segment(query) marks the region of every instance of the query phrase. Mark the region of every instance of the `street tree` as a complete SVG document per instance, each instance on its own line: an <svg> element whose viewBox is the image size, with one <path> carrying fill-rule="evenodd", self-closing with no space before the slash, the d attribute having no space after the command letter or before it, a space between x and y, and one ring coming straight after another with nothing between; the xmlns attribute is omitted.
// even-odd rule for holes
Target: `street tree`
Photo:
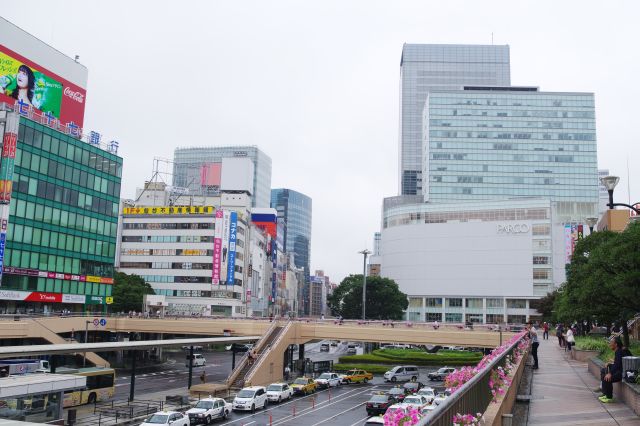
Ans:
<svg viewBox="0 0 640 426"><path fill-rule="evenodd" d="M396 282L388 278L376 277L367 277L366 298L366 318L373 320L401 320L408 305L407 295L401 292ZM346 319L357 319L362 318L362 298L363 276L361 274L347 276L327 299L330 309L335 316L339 315Z"/></svg>
<svg viewBox="0 0 640 426"><path fill-rule="evenodd" d="M137 275L117 272L114 279L114 283L112 292L113 302L110 309L115 312L143 311L143 296L149 294L154 294L153 288L141 277Z"/></svg>

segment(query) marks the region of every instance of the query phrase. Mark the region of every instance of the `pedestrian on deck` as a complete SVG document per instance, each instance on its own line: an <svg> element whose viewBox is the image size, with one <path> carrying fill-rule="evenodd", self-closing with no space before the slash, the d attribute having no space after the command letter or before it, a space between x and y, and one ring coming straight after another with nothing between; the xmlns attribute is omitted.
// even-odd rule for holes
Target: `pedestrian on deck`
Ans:
<svg viewBox="0 0 640 426"><path fill-rule="evenodd" d="M563 343L564 339L563 335L564 331L564 328L562 324L560 322L556 327L556 335L558 339L559 346L562 347L565 345Z"/></svg>
<svg viewBox="0 0 640 426"><path fill-rule="evenodd" d="M610 347L614 352L614 358L612 363L607 364L607 366L601 370L601 379L602 377L601 387L603 395L599 396L599 400L604 403L608 403L613 402L613 383L622 381L622 359L625 353L620 337L617 337L610 342Z"/></svg>
<svg viewBox="0 0 640 426"><path fill-rule="evenodd" d="M543 327L543 340L548 340L549 336L549 324L546 322L544 322Z"/></svg>
<svg viewBox="0 0 640 426"><path fill-rule="evenodd" d="M531 321L527 324L528 328L529 337L531 341L531 353L534 360L534 364L532 369L537 370L539 367L538 360L538 356L537 352L539 344L538 339L537 331L532 322Z"/></svg>
<svg viewBox="0 0 640 426"><path fill-rule="evenodd" d="M205 384L206 378L205 371L202 371L201 375L200 376L200 380L202 384Z"/></svg>
<svg viewBox="0 0 640 426"><path fill-rule="evenodd" d="M575 341L573 329L570 327L567 328L566 337L566 350L570 352L572 347L575 345Z"/></svg>

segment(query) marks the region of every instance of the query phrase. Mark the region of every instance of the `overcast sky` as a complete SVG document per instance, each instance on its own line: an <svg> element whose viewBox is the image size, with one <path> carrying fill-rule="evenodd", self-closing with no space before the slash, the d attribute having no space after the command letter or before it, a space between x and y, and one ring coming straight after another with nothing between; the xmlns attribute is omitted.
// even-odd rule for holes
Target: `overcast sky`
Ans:
<svg viewBox="0 0 640 426"><path fill-rule="evenodd" d="M89 70L85 125L121 142L119 154L124 158L122 198L134 198L135 189L151 177L154 157L172 158L175 147L221 145L256 145L273 159L272 187L290 187L313 198L312 270L322 269L337 282L350 273L362 273L362 248L372 248L373 233L379 229L382 197L397 195L399 63L403 43L453 43L490 44L493 32L494 44L510 44L512 85L536 85L545 91L595 91L599 165L622 177L615 200L627 202L627 158L631 172L631 202L640 201L640 154L637 125L639 119L640 33L640 1L563 1L299 1L35 1L3 2L0 15L71 57L77 54Z"/></svg>

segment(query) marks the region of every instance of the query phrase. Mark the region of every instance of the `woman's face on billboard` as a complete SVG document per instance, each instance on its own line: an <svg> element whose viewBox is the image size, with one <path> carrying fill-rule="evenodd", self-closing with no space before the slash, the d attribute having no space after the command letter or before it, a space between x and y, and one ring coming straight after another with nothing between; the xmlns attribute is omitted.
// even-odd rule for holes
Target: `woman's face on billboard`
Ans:
<svg viewBox="0 0 640 426"><path fill-rule="evenodd" d="M20 88L27 88L28 86L28 77L27 73L23 70L19 70L16 77L18 86Z"/></svg>

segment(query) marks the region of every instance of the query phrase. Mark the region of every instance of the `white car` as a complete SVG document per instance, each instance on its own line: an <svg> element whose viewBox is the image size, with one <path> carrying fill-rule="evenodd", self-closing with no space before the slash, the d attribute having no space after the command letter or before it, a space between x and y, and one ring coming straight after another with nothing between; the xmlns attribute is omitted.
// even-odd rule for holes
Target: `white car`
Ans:
<svg viewBox="0 0 640 426"><path fill-rule="evenodd" d="M366 426L369 425L384 425L384 420L383 416L373 416L369 418L368 418L365 423L364 425Z"/></svg>
<svg viewBox="0 0 640 426"><path fill-rule="evenodd" d="M417 392L417 395L422 395L426 397L429 403L432 403L434 400L436 395L434 389L429 387L424 387Z"/></svg>
<svg viewBox="0 0 640 426"><path fill-rule="evenodd" d="M235 396L232 407L233 411L242 410L249 410L254 413L256 408L266 408L268 404L266 389L261 386L254 386L250 387L244 388Z"/></svg>
<svg viewBox="0 0 640 426"><path fill-rule="evenodd" d="M426 406L421 410L421 413L425 415L429 415L436 407L436 405L432 404L430 404Z"/></svg>
<svg viewBox="0 0 640 426"><path fill-rule="evenodd" d="M402 407L406 409L410 407L416 409L420 411L430 403L425 396L421 395L408 395L403 399L402 403L398 404L401 408Z"/></svg>
<svg viewBox="0 0 640 426"><path fill-rule="evenodd" d="M226 418L232 410L232 404L227 402L221 398L213 398L209 397L209 398L202 399L192 408L185 412L185 413L189 418L191 425L202 424L209 424L214 419L226 419Z"/></svg>
<svg viewBox="0 0 640 426"><path fill-rule="evenodd" d="M315 381L319 389L320 388L325 388L336 387L342 384L342 379L338 374L334 373L325 372L320 375Z"/></svg>
<svg viewBox="0 0 640 426"><path fill-rule="evenodd" d="M267 395L267 399L272 402L279 402L290 399L293 395L293 389L286 383L274 383L269 385L266 389Z"/></svg>
<svg viewBox="0 0 640 426"><path fill-rule="evenodd" d="M189 417L181 413L172 411L164 411L160 412L157 412L151 416L146 420L139 426L156 426L161 425L184 426L190 426Z"/></svg>
<svg viewBox="0 0 640 426"><path fill-rule="evenodd" d="M438 405L446 399L449 396L443 393L438 393L435 397L433 401L433 404Z"/></svg>

